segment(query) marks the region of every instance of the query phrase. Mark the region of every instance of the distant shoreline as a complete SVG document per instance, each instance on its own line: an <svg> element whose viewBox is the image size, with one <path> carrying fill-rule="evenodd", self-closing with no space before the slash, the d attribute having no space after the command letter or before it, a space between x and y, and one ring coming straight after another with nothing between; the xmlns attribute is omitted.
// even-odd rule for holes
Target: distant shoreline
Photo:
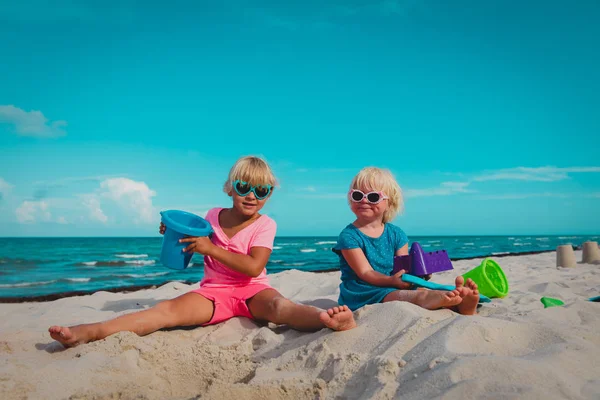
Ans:
<svg viewBox="0 0 600 400"><path fill-rule="evenodd" d="M40 302L47 302L69 297L84 296L93 294L97 292L126 293L149 289L157 288L172 281L168 281L161 284L145 285L137 285L94 290L82 291L72 291L36 296L8 297L0 297L0 303L10 304L13 303ZM496 254L459 258L451 258L452 261L477 259L482 258L495 258L514 257L554 252L557 250L544 250L542 251L533 251L516 253ZM324 270L306 271L312 273L323 273L339 271L338 267ZM177 281L189 285L199 283L196 281ZM573 246L574 250L579 250L581 246Z"/></svg>

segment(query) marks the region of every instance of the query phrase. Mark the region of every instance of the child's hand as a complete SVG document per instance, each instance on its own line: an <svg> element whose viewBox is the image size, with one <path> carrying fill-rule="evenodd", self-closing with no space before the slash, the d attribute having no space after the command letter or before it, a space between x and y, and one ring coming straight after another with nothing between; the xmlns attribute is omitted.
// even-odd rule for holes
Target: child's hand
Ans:
<svg viewBox="0 0 600 400"><path fill-rule="evenodd" d="M395 287L402 290L411 288L411 284L403 281L401 279L402 275L407 272L405 270L401 270L395 274L392 275L393 278L395 278L393 282L394 282L394 287Z"/></svg>
<svg viewBox="0 0 600 400"><path fill-rule="evenodd" d="M166 229L166 226L161 222L159 229L159 233L162 234L164 234Z"/></svg>
<svg viewBox="0 0 600 400"><path fill-rule="evenodd" d="M210 255L209 253L213 248L214 246L209 238L205 236L203 237L190 237L179 240L180 243L190 243L182 252L194 252L199 253L205 255Z"/></svg>

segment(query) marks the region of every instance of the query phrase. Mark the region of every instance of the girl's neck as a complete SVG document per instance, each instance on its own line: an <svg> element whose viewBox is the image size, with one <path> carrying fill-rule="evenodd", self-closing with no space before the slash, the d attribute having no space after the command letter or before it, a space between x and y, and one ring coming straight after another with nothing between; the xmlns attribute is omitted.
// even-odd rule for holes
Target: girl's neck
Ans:
<svg viewBox="0 0 600 400"><path fill-rule="evenodd" d="M381 229L384 225L382 219L378 219L370 221L366 220L356 219L353 223L354 226L360 229L370 230L374 230Z"/></svg>
<svg viewBox="0 0 600 400"><path fill-rule="evenodd" d="M260 217L260 214L256 213L252 215L249 216L244 214L240 212L234 207L227 209L229 219L233 224L237 225L252 221Z"/></svg>

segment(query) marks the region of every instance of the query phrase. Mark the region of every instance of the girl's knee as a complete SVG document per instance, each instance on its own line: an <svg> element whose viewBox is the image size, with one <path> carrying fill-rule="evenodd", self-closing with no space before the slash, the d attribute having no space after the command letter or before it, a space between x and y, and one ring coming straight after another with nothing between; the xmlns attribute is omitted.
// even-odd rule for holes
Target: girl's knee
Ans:
<svg viewBox="0 0 600 400"><path fill-rule="evenodd" d="M268 313L269 321L276 324L280 324L285 323L285 315L290 306L293 306L293 303L289 300L283 297L275 297L269 302L268 309Z"/></svg>
<svg viewBox="0 0 600 400"><path fill-rule="evenodd" d="M176 307L176 303L172 300L167 300L161 302L154 306L155 312L160 315L160 318L166 322L168 326L175 324L177 314Z"/></svg>

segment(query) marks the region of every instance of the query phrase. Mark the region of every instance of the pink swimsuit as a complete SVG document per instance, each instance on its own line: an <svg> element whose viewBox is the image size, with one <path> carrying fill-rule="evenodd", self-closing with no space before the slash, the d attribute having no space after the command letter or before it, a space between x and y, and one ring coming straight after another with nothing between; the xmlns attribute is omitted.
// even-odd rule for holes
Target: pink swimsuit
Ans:
<svg viewBox="0 0 600 400"><path fill-rule="evenodd" d="M271 289L265 268L258 277L253 278L236 271L209 256L204 256L204 277L200 283L200 288L193 291L212 301L214 305L214 313L210 321L203 325L210 325L215 324L237 316L241 316L253 319L246 301L265 289ZM224 233L219 223L219 214L223 208L212 208L205 217L213 228L214 232L211 240L213 244L233 253L249 255L252 247L264 247L272 250L276 229L276 222L265 215L260 216L257 220L237 233L231 239Z"/></svg>

